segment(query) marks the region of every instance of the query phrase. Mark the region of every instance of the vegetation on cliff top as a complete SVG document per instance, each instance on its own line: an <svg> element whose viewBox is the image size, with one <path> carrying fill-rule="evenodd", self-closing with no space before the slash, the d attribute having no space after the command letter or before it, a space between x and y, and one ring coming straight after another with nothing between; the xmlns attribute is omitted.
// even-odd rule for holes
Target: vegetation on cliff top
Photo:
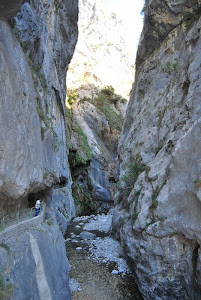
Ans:
<svg viewBox="0 0 201 300"><path fill-rule="evenodd" d="M123 123L123 119L121 115L117 113L112 105L116 105L118 101L121 103L127 102L127 100L121 96L115 93L114 88L111 86L106 86L99 90L98 90L92 98L92 99L85 97L84 97L79 101L82 102L87 101L91 103L96 107L99 112L104 114L108 122L111 129L114 129L118 131L121 131Z"/></svg>

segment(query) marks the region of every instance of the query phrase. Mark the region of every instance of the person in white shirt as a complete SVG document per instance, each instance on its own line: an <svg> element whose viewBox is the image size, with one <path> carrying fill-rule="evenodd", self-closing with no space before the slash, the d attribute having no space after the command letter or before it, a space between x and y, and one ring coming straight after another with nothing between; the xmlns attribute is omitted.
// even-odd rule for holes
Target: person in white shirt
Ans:
<svg viewBox="0 0 201 300"><path fill-rule="evenodd" d="M40 212L40 200L37 200L35 206L35 216L37 216Z"/></svg>

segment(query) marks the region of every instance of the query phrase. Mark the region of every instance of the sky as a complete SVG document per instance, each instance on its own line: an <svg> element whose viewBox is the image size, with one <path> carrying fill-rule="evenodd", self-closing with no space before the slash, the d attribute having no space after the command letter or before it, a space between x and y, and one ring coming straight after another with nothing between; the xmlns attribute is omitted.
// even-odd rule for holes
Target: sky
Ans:
<svg viewBox="0 0 201 300"><path fill-rule="evenodd" d="M144 4L144 0L106 0L106 2L110 8L116 12L125 22L125 26L130 37L131 39L131 36L134 44L134 47L137 48L137 46L142 28L143 24L143 16L140 14L143 8Z"/></svg>

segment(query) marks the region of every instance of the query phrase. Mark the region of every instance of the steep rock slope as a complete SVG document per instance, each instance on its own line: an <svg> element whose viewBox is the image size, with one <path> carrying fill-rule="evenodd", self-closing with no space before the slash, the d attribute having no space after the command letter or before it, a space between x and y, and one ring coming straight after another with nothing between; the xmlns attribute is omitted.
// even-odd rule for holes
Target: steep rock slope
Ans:
<svg viewBox="0 0 201 300"><path fill-rule="evenodd" d="M74 207L70 191L71 181L67 160L65 128L65 80L67 67L72 57L77 38L77 25L78 7L77 2L67 1L46 1L34 0L23 4L21 10L10 23L0 20L1 40L1 59L0 90L1 102L0 123L1 129L0 138L1 142L0 151L0 215L29 206L33 206L36 198L53 200L55 209L61 222L61 226L65 229L67 223L74 213ZM54 199L58 198L59 188L62 187L61 198L65 200L56 205ZM68 211L67 206L70 202L71 204ZM53 185L57 189L52 189Z"/></svg>
<svg viewBox="0 0 201 300"><path fill-rule="evenodd" d="M79 29L79 38L71 64L69 65L68 78L68 88L77 88L83 90L88 89L90 84L96 87L102 87L106 85L112 85L117 93L128 99L129 93L131 89L134 75L134 52L130 41L126 36L126 30L121 19L107 7L105 0L79 0L79 19L78 23Z"/></svg>
<svg viewBox="0 0 201 300"><path fill-rule="evenodd" d="M144 9L144 27L136 61L137 69L136 77L119 144L120 170L119 190L115 200L115 211L113 221L113 230L121 240L122 246L131 262L140 289L145 299L200 299L201 289L201 254L200 250L201 238L200 232L201 220L201 199L200 130L201 121L200 100L200 69L201 61L200 56L201 40L200 36L201 24L201 14L200 1L167 1L147 0Z"/></svg>

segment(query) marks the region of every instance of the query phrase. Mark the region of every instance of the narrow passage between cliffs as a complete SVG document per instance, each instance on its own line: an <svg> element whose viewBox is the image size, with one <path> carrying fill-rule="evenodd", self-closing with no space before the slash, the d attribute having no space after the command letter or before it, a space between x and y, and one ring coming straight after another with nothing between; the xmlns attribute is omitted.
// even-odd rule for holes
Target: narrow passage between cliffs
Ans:
<svg viewBox="0 0 201 300"><path fill-rule="evenodd" d="M142 299L137 287L134 282L134 279L128 266L125 260L121 255L120 243L112 238L111 233L112 210L107 214L84 216L75 218L66 233L66 248L67 254L70 264L70 284L72 295L72 300L77 300L81 299L88 300L123 300Z"/></svg>

